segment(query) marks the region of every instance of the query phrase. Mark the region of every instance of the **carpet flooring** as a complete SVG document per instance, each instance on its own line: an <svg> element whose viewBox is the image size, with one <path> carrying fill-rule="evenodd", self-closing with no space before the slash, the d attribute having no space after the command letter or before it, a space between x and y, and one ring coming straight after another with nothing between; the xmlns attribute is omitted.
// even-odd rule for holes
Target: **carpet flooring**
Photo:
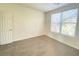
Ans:
<svg viewBox="0 0 79 59"><path fill-rule="evenodd" d="M0 56L79 56L79 50L76 49L61 43L57 41L46 36L37 36L39 37L29 38L31 39L26 39L14 42L9 44L3 45L0 46Z"/></svg>

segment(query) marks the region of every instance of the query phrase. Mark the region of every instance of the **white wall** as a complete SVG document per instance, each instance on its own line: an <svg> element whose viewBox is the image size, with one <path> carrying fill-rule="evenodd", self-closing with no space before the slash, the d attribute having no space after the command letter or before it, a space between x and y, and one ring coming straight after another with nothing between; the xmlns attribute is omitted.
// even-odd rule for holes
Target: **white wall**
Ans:
<svg viewBox="0 0 79 59"><path fill-rule="evenodd" d="M44 13L40 11L35 10L28 8L21 7L21 8L16 9L15 13L14 14L14 30L15 28L14 32L15 34L14 33L15 40L25 39L37 36L44 35Z"/></svg>
<svg viewBox="0 0 79 59"><path fill-rule="evenodd" d="M74 8L78 8L79 9L79 4L70 4L68 5L63 7L50 11L46 13L46 27L47 31L46 29L46 35L56 40L68 45L75 48L79 49L79 10L78 12L78 22L76 30L76 36L75 37L71 37L60 34L51 32L50 29L50 22L51 18L50 20L51 13L52 14L60 12L67 10L74 9Z"/></svg>
<svg viewBox="0 0 79 59"><path fill-rule="evenodd" d="M28 6L19 5L15 4L0 4L0 11L7 12L11 11L9 12L12 13L13 29L13 40L11 41L16 41L29 38L37 36L44 35L45 34L44 31L44 13L40 11L34 9L28 8ZM7 44L7 43L4 43L1 41L1 44ZM0 41L1 40L3 39L0 39ZM8 39L6 40L8 41ZM8 44L9 42L10 43L9 41Z"/></svg>

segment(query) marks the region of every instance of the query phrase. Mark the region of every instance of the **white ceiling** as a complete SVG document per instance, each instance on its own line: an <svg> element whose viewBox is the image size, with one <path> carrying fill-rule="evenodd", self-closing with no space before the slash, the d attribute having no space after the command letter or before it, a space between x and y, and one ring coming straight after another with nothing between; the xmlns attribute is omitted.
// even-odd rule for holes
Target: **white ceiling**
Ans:
<svg viewBox="0 0 79 59"><path fill-rule="evenodd" d="M46 12L52 10L53 10L60 7L68 4L69 3L23 3L23 5L26 5L32 8L40 10L44 12Z"/></svg>

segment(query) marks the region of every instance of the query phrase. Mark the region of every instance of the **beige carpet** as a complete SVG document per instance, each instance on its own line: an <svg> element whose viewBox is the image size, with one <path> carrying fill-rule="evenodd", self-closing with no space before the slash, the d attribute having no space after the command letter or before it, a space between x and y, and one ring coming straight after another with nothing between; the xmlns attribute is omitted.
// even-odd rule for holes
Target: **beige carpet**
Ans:
<svg viewBox="0 0 79 59"><path fill-rule="evenodd" d="M0 55L5 56L3 55L8 56L76 56L74 55L79 56L79 50L73 48L63 44L57 41L46 36L38 36L40 37L36 37L32 38L19 41L11 43L12 44L8 44L6 45L0 46Z"/></svg>

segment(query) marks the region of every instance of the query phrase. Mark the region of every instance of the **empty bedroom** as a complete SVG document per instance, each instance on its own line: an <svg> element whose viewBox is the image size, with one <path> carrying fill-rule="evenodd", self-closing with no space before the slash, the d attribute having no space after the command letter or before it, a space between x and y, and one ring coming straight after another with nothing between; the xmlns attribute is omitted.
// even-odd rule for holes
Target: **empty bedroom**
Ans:
<svg viewBox="0 0 79 59"><path fill-rule="evenodd" d="M79 3L0 3L0 56L79 56Z"/></svg>

